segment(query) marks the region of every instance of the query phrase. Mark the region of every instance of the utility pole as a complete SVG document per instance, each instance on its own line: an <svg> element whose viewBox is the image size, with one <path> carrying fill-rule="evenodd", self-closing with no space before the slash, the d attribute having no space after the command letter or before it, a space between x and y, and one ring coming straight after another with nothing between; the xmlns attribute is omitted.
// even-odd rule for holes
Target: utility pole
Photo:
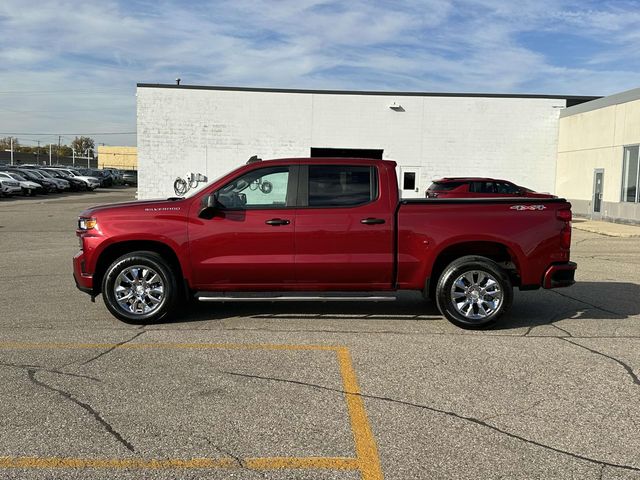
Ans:
<svg viewBox="0 0 640 480"><path fill-rule="evenodd" d="M40 142L38 139L37 144L37 150L36 155L37 159L37 163L39 166L39 158L40 146Z"/></svg>
<svg viewBox="0 0 640 480"><path fill-rule="evenodd" d="M10 137L10 141L11 159L11 165L14 165L14 156L13 151L14 153L13 146L13 137Z"/></svg>
<svg viewBox="0 0 640 480"><path fill-rule="evenodd" d="M72 164L74 168L75 166L75 150L72 146Z"/></svg>
<svg viewBox="0 0 640 480"><path fill-rule="evenodd" d="M61 146L61 137L59 134L58 139L58 147L56 155L57 163L58 164L60 164L59 154Z"/></svg>
<svg viewBox="0 0 640 480"><path fill-rule="evenodd" d="M51 166L52 162L52 145L50 142L49 149L49 166Z"/></svg>

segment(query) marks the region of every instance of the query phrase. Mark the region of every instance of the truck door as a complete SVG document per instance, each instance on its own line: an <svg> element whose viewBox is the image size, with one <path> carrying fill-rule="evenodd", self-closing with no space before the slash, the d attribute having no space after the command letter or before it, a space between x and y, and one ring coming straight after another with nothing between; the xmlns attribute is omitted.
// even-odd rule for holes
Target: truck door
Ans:
<svg viewBox="0 0 640 480"><path fill-rule="evenodd" d="M299 206L296 215L295 241L296 247L295 274L297 283L310 289L325 289L338 290L360 289L381 290L390 288L392 283L393 255L394 208L390 206L388 195L381 191L380 185L388 186L389 179L380 180L380 173L376 167L365 164L346 164L342 162L335 164L313 164L300 166Z"/></svg>
<svg viewBox="0 0 640 480"><path fill-rule="evenodd" d="M211 218L200 218L197 211L190 213L192 219L189 228L191 258L194 281L194 287L203 290L257 290L274 289L274 285L292 284L294 280L294 260L295 190L297 186L297 166L272 166L257 169L240 176L214 192L218 203ZM194 205L195 210L199 210L199 205Z"/></svg>

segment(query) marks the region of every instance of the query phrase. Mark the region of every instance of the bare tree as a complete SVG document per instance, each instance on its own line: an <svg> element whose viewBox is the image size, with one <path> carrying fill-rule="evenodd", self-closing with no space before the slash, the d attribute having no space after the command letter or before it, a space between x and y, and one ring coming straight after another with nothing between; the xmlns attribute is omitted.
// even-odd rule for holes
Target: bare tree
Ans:
<svg viewBox="0 0 640 480"><path fill-rule="evenodd" d="M89 137L81 136L75 138L72 142L71 147L75 150L77 154L83 154L89 149L93 150L95 147L95 143L93 139Z"/></svg>

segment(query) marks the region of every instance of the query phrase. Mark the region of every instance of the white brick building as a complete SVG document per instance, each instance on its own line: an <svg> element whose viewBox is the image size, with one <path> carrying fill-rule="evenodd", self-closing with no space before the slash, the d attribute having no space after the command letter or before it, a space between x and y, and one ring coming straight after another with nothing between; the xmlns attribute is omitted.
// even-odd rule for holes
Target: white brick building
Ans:
<svg viewBox="0 0 640 480"><path fill-rule="evenodd" d="M377 156L398 161L400 178L406 176L410 187L413 173L417 181L416 185L403 191L403 196L422 196L432 179L447 176L483 176L503 178L539 191L555 192L559 113L561 109L595 98L565 96L320 91L137 84L137 119L139 174L138 194L141 199L173 195L173 181L189 172L202 173L213 179L244 163L252 154L264 158L323 156Z"/></svg>

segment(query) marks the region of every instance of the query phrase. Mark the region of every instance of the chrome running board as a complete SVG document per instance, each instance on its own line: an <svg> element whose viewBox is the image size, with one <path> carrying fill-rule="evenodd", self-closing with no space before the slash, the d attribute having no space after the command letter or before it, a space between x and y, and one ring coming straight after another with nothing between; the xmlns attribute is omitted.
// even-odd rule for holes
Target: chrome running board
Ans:
<svg viewBox="0 0 640 480"><path fill-rule="evenodd" d="M198 301L205 302L269 302L292 301L326 302L369 301L375 302L388 301L394 301L397 299L396 295L385 292L366 292L362 294L358 294L358 292L328 292L324 294L300 292L197 292L195 296Z"/></svg>

